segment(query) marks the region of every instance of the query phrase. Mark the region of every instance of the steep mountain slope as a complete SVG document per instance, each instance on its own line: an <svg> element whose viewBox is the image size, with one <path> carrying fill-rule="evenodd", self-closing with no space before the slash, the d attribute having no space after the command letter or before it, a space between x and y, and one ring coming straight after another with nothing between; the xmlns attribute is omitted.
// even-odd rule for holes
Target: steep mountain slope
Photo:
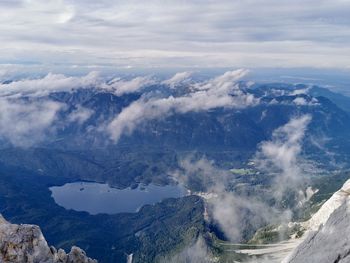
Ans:
<svg viewBox="0 0 350 263"><path fill-rule="evenodd" d="M320 225L324 225L335 210L339 208L344 202L346 202L349 197L350 193L350 180L348 180L342 187L342 188L333 194L331 198L326 201L321 207L304 225L305 228L310 230L317 231Z"/></svg>
<svg viewBox="0 0 350 263"><path fill-rule="evenodd" d="M341 108L345 110L346 112L350 112L350 98L347 96L343 95L339 93L330 91L329 89L316 86L312 86L308 91L310 95L318 97L321 96L325 97L329 99L335 103Z"/></svg>
<svg viewBox="0 0 350 263"><path fill-rule="evenodd" d="M286 263L300 263L304 262L313 263L327 263L331 262L338 263L343 263L350 262L350 223L349 203L350 199L350 180L348 180L341 189L334 194L306 224L306 226L309 230L305 239L283 262Z"/></svg>

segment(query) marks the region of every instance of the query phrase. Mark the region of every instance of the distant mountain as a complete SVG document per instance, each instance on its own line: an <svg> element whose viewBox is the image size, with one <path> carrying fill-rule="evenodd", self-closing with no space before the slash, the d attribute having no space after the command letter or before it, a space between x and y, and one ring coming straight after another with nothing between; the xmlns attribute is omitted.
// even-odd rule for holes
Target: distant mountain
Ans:
<svg viewBox="0 0 350 263"><path fill-rule="evenodd" d="M175 98L182 98L187 96L188 89L168 90L162 85L153 85L147 93L139 92L117 96L111 92L94 89L79 89L69 92L56 92L43 97L20 97L14 101L27 101L40 103L48 100L65 105L52 124L54 131L31 147L13 147L7 142L3 143L0 152L0 161L20 166L33 171L51 175L106 182L123 187L139 182L150 183L148 182L167 183L166 173L170 170L176 168L177 162L185 155L196 152L200 155L206 155L215 160L220 165L234 166L245 162L254 154L259 143L270 138L273 131L288 122L292 117L308 113L312 118L305 137L304 152L324 162L328 150L345 155L349 154L350 115L327 97L320 96L316 97L303 90L303 86L290 86L283 84L266 84L249 87L241 83L241 91L257 98L260 102L243 108L227 107L217 107L210 110L203 110L184 112L175 112L140 122L130 133L123 133L117 143L112 141L105 127L118 115L132 104L146 97L168 98L169 94ZM321 152L319 147L324 147Z"/></svg>
<svg viewBox="0 0 350 263"><path fill-rule="evenodd" d="M312 86L308 91L309 94L316 97L322 96L327 98L333 102L339 107L349 113L350 111L350 97L343 95L340 93L334 92L326 88L316 86Z"/></svg>
<svg viewBox="0 0 350 263"><path fill-rule="evenodd" d="M112 149L116 149L120 147L139 147L168 148L176 150L197 150L201 151L224 150L238 150L253 151L258 143L269 138L273 130L287 122L293 116L304 114L311 114L313 118L309 136L322 136L334 139L341 138L343 142L350 130L348 109L343 109L342 105L350 105L350 98L332 92L322 88L314 87L305 93L297 93L300 87L273 84L269 85L265 84L251 88L242 88L246 93L254 96L260 100L258 104L242 108L219 107L206 111L193 111L161 116L141 124L129 134L124 134L116 144L110 141L108 134L96 131L93 127L98 127L109 122L125 109L144 95L140 93L128 94L117 96L111 93L89 90L77 90L71 93L65 92L50 94L47 98L69 105L61 114L58 123L62 122L67 119L67 116L80 107L91 110L92 114L82 124L76 121L57 129L56 136L45 141L42 146L48 145L52 148L81 149L94 147L98 148L105 147ZM152 92L158 96L170 95L164 91L164 87L154 85ZM179 93L178 89L175 98L187 95L185 93Z"/></svg>

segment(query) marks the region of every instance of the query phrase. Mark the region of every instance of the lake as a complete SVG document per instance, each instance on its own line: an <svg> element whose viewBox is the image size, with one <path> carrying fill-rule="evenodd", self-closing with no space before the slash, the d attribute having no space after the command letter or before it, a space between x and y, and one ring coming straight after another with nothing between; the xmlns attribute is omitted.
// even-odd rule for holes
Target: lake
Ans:
<svg viewBox="0 0 350 263"><path fill-rule="evenodd" d="M175 198L184 196L187 192L185 188L179 185L172 185L162 186L152 185L143 186L133 189L129 188L123 189L112 188L106 184L95 183L91 182L76 182L74 183L68 183L62 186L56 186L50 187L52 194L52 196L57 204L67 209L72 209L78 211L85 211L91 214L98 214L100 213L113 214L125 212L136 212L143 206L149 204L154 204L168 198L174 197Z"/></svg>

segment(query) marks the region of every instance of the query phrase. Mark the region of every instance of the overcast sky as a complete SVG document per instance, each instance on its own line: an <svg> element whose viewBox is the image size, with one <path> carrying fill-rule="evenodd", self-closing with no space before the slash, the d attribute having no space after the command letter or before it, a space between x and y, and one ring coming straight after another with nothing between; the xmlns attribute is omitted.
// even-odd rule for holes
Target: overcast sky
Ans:
<svg viewBox="0 0 350 263"><path fill-rule="evenodd" d="M13 64L19 65L36 65L44 68L53 65L62 65L67 68L84 67L95 69L108 66L119 68L140 68L191 67L195 68L212 67L312 67L350 69L350 0L197 0L149 0L145 1L79 0L0 0L0 63L3 67L9 67Z"/></svg>

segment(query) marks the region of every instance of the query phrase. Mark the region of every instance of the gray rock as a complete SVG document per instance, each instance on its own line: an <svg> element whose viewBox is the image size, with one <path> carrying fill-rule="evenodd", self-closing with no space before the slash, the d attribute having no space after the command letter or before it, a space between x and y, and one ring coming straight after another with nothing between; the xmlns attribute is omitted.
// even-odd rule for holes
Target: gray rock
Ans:
<svg viewBox="0 0 350 263"><path fill-rule="evenodd" d="M331 214L325 225L321 225L317 231L310 232L306 238L292 253L287 259L282 262L287 263L349 263L350 261L350 204L350 200L347 200Z"/></svg>
<svg viewBox="0 0 350 263"><path fill-rule="evenodd" d="M0 214L0 262L3 263L97 263L97 261L87 257L85 252L81 249L74 246L68 254L64 250L60 249L57 252L57 249L53 247L49 247L39 227L34 225L25 225L27 224L19 225L8 223Z"/></svg>

